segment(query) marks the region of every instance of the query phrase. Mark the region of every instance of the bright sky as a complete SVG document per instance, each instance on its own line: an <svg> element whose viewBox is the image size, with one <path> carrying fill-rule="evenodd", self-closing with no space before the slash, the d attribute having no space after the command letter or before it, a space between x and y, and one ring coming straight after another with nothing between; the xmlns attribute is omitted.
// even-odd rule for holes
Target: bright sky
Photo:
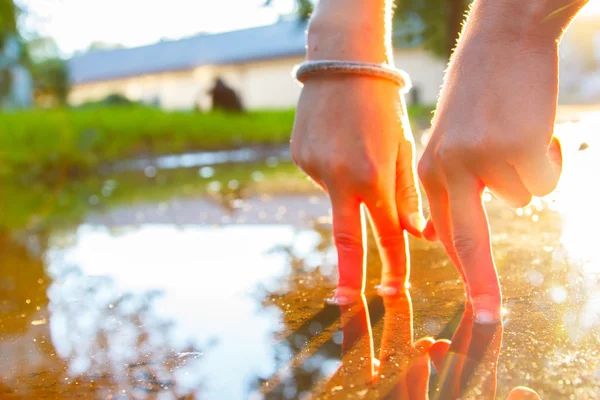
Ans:
<svg viewBox="0 0 600 400"><path fill-rule="evenodd" d="M84 0L17 0L17 3L23 4L32 16L27 23L44 36L50 36L54 38L62 52L68 55L78 50L87 48L91 42L98 41L109 43L119 43L129 47L152 43L164 38L176 39L202 32L215 32L231 30L275 22L279 14L293 12L294 0L274 0L271 8L263 7L265 0Z"/></svg>
<svg viewBox="0 0 600 400"><path fill-rule="evenodd" d="M195 34L199 32L217 32L237 29L275 22L279 14L293 12L294 0L273 0L273 7L267 8L263 7L265 0L83 0L16 0L27 8L33 16L28 23L43 35L53 37L65 55L87 48L91 42L119 43L129 47L153 43L163 38L175 39ZM591 0L584 13L600 15L600 0Z"/></svg>

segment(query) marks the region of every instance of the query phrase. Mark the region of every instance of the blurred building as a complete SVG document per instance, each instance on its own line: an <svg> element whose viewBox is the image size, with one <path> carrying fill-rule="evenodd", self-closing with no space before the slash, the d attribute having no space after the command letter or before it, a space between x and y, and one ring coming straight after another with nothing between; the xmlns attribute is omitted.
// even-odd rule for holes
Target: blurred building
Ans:
<svg viewBox="0 0 600 400"><path fill-rule="evenodd" d="M68 101L73 105L104 99L109 95L118 94L133 100L156 104L165 109L210 109L212 105L210 92L219 78L237 92L245 109L271 109L292 108L296 103L301 89L291 76L293 66L303 61L305 53L305 33L306 25L295 20L284 20L273 25L217 34L202 34L191 38L174 41L166 41L143 47L92 52L72 58L68 63L72 88ZM419 46L403 46L395 49L395 64L409 73L414 88L408 101L435 104L446 64Z"/></svg>
<svg viewBox="0 0 600 400"><path fill-rule="evenodd" d="M595 15L581 15L572 23L563 40L560 47L560 103L600 103L600 17Z"/></svg>

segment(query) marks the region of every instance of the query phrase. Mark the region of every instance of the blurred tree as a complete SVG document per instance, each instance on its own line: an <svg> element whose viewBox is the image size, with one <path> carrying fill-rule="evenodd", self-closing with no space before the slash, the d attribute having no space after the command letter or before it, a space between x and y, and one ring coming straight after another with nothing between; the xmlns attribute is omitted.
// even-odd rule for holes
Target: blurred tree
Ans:
<svg viewBox="0 0 600 400"><path fill-rule="evenodd" d="M464 16L472 0L394 0L396 6L395 15L395 25L394 40L398 43L412 44L417 43L422 43L426 49L431 51L438 56L445 58L449 57L455 45L461 29ZM310 0L295 0L298 15L303 20L308 19L313 9L314 3ZM276 0L266 0L266 6L271 4Z"/></svg>
<svg viewBox="0 0 600 400"><path fill-rule="evenodd" d="M2 55L5 41L9 35L14 35L17 31L17 9L13 1L14 0L0 0L0 55ZM4 97L10 88L10 75L8 70L2 68L0 64L0 99Z"/></svg>
<svg viewBox="0 0 600 400"><path fill-rule="evenodd" d="M0 50L2 49L4 41L7 35L14 34L17 32L17 8L12 0L0 0Z"/></svg>
<svg viewBox="0 0 600 400"><path fill-rule="evenodd" d="M32 75L34 87L34 98L36 105L47 108L66 104L69 87L68 71L66 63L62 58L57 44L52 38L39 36L35 36L26 43L26 49L27 65Z"/></svg>
<svg viewBox="0 0 600 400"><path fill-rule="evenodd" d="M34 95L36 104L45 107L52 107L66 104L69 87L68 70L65 62L62 58L56 57L36 62L31 65L31 69L35 90Z"/></svg>
<svg viewBox="0 0 600 400"><path fill-rule="evenodd" d="M120 44L101 42L103 41L93 41L88 47L84 52L84 53L88 53L97 51L106 50L121 49L125 47L124 45Z"/></svg>

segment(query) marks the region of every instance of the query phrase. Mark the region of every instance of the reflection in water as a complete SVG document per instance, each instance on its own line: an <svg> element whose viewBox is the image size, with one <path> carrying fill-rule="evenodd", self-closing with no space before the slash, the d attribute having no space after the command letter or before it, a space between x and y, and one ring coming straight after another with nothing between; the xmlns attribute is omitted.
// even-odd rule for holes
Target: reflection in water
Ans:
<svg viewBox="0 0 600 400"><path fill-rule="evenodd" d="M326 197L316 195L291 165L239 165L132 172L49 188L39 183L7 183L0 194L0 362L0 399L129 398L287 399L330 398L438 398L491 399L524 398L524 392L509 393L517 384L533 388L545 399L600 399L600 306L600 259L590 227L600 224L597 202L598 138L594 135L599 121L587 117L557 129L564 145L565 175L557 193L520 210L509 210L494 200L487 199L496 259L504 292L506 316L502 327L473 326L469 312L463 312L463 290L458 276L439 245L412 240L411 295L383 299L374 293L381 269L373 239L368 241L367 295L362 303L343 308L324 304L337 278Z"/></svg>
<svg viewBox="0 0 600 400"><path fill-rule="evenodd" d="M126 378L129 366L147 362L152 366L150 374L162 382L169 382L168 362L179 355L205 350L176 371L169 384L178 393L202 392L202 399L243 398L247 389L248 381L258 375L268 376L274 372L271 337L278 327L280 316L275 310L258 312L259 304L251 291L262 286L268 290L285 271L285 258L276 252L269 251L275 242L285 246L293 243L296 250L311 249L317 236L310 232L298 232L288 226L237 227L212 228L148 225L113 236L107 230L84 225L78 229L71 245L49 252L48 267L53 283L49 290L52 339L58 355L69 360L69 373L73 375L95 375L107 373ZM126 382L119 382L119 386L131 390ZM59 243L64 239L59 236L54 240Z"/></svg>

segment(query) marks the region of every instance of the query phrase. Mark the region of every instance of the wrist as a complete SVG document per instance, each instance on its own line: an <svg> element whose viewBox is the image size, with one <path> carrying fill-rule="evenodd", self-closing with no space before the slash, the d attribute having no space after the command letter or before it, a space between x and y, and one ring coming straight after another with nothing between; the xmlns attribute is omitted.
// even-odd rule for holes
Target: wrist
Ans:
<svg viewBox="0 0 600 400"><path fill-rule="evenodd" d="M307 60L335 60L393 64L391 40L391 0L320 0L308 28L307 45Z"/></svg>
<svg viewBox="0 0 600 400"><path fill-rule="evenodd" d="M476 0L465 33L465 38L473 34L485 36L487 40L492 40L509 43L535 49L548 48L555 48L569 24L579 11L587 2L587 0L574 1L570 0Z"/></svg>

